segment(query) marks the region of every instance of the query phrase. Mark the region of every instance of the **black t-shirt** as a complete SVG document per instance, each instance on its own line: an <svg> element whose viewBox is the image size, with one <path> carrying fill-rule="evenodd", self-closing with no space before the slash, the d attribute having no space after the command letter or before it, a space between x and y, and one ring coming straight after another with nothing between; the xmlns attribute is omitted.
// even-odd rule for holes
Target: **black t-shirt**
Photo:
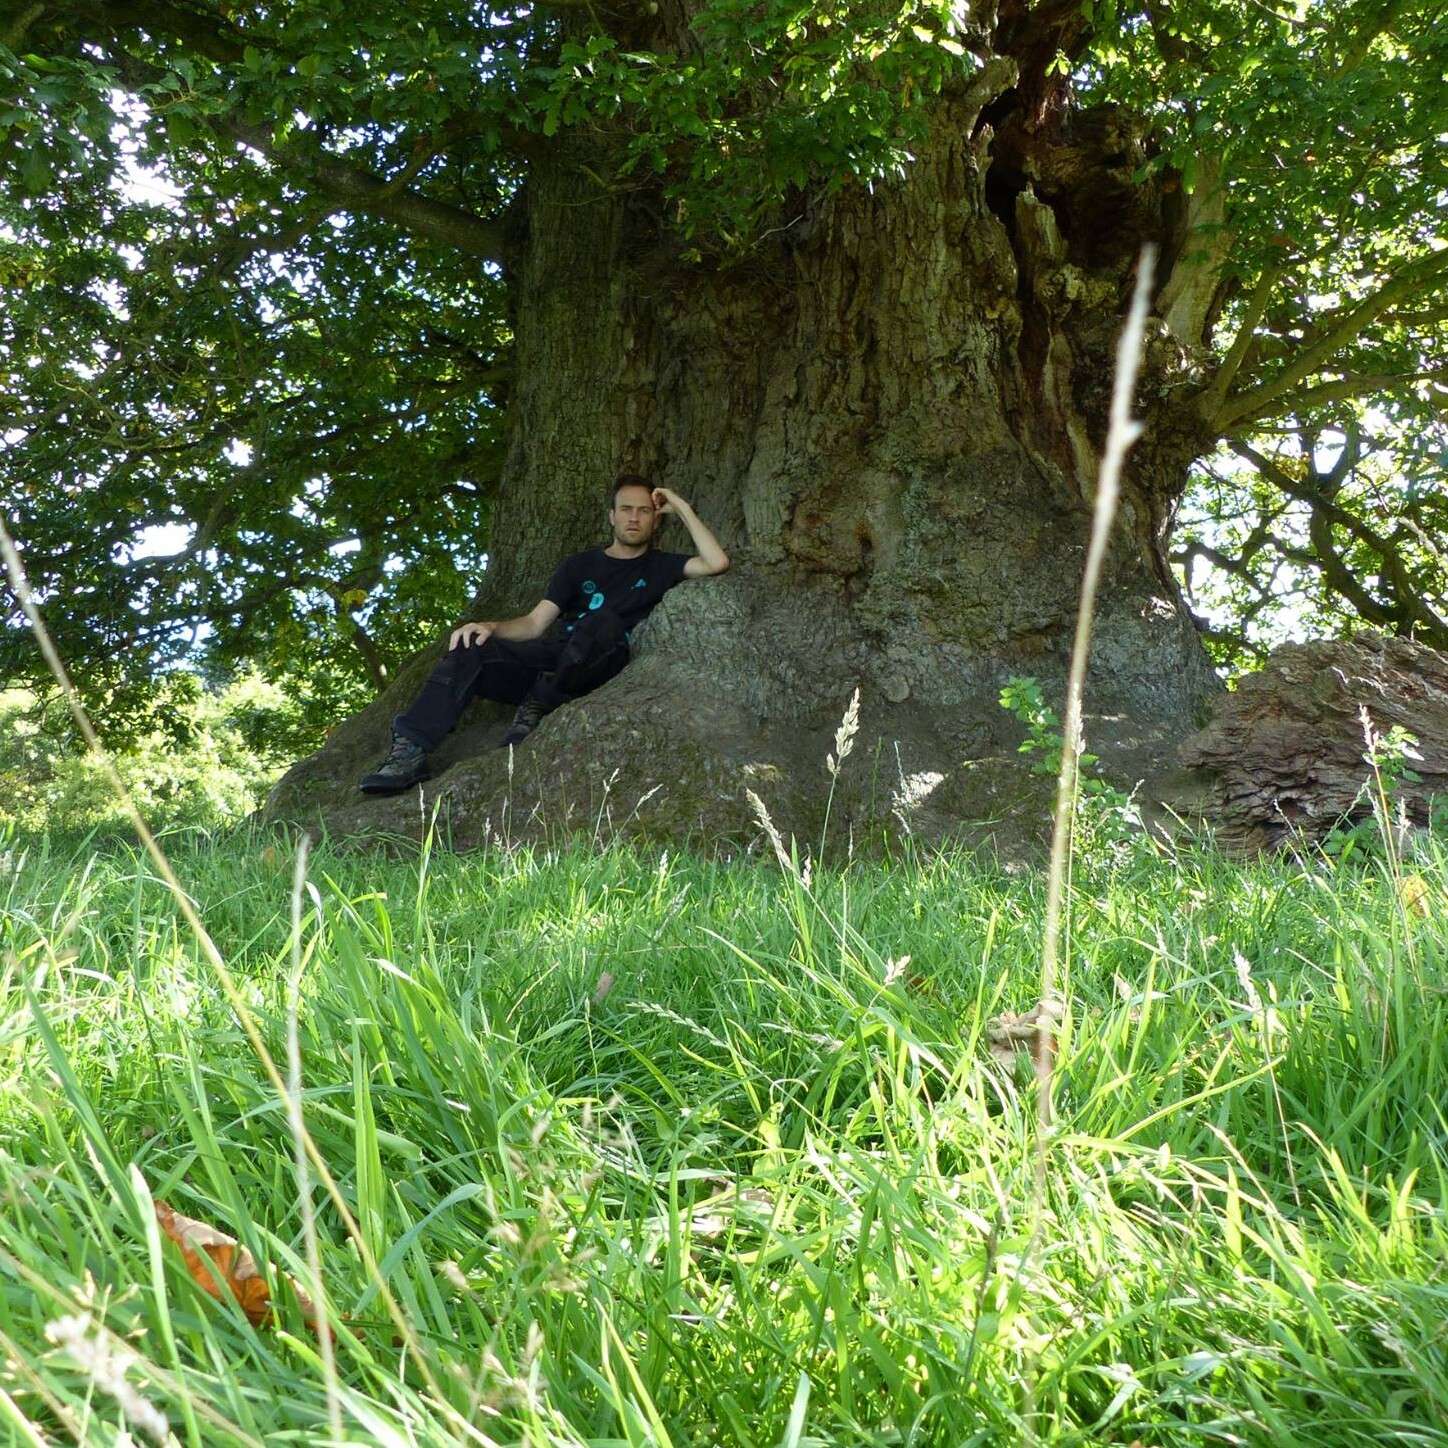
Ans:
<svg viewBox="0 0 1448 1448"><path fill-rule="evenodd" d="M566 631L592 611L607 606L621 619L627 632L638 626L669 590L683 579L687 555L649 550L635 558L615 558L599 547L567 557L558 568L543 595L560 609L562 628Z"/></svg>

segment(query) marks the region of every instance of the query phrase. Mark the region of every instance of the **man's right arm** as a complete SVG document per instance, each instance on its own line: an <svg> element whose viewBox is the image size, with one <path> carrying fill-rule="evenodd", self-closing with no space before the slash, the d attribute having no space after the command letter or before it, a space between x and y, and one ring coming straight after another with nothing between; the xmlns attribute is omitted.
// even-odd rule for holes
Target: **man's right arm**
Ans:
<svg viewBox="0 0 1448 1448"><path fill-rule="evenodd" d="M480 644L495 636L507 641L524 641L539 638L560 615L560 608L545 597L528 613L508 620L467 623L454 630L449 641L449 650L472 644Z"/></svg>

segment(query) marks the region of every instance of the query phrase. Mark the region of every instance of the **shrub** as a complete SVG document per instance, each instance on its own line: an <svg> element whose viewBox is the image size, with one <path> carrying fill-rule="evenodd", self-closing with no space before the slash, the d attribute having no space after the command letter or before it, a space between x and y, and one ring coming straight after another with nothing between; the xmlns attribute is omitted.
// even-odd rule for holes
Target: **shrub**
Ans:
<svg viewBox="0 0 1448 1448"><path fill-rule="evenodd" d="M166 679L150 727L118 747L113 759L148 821L157 827L228 824L252 810L288 760L287 747L295 737L294 709L279 688L255 675L243 675L219 690L209 689L193 674L179 672ZM121 823L125 814L100 764L77 737L63 700L54 695L39 697L25 690L0 691L0 785L7 815L22 829L81 830Z"/></svg>

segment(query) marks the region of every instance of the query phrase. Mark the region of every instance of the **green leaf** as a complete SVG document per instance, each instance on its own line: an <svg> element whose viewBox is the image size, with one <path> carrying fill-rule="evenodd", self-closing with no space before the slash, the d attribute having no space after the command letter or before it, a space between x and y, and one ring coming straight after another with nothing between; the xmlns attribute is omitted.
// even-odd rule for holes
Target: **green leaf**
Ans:
<svg viewBox="0 0 1448 1448"><path fill-rule="evenodd" d="M48 158L39 145L35 145L28 150L22 169L21 177L24 188L33 195L39 195L49 190L51 183L51 170Z"/></svg>

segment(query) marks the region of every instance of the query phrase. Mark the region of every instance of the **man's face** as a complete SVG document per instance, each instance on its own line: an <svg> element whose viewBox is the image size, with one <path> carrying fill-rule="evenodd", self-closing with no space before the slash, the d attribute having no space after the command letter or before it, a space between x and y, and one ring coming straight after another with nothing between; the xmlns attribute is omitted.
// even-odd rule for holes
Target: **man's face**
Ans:
<svg viewBox="0 0 1448 1448"><path fill-rule="evenodd" d="M650 541L656 528L657 516L651 493L648 489L636 486L629 486L620 489L616 495L614 505L608 514L616 542L628 546L640 546Z"/></svg>

